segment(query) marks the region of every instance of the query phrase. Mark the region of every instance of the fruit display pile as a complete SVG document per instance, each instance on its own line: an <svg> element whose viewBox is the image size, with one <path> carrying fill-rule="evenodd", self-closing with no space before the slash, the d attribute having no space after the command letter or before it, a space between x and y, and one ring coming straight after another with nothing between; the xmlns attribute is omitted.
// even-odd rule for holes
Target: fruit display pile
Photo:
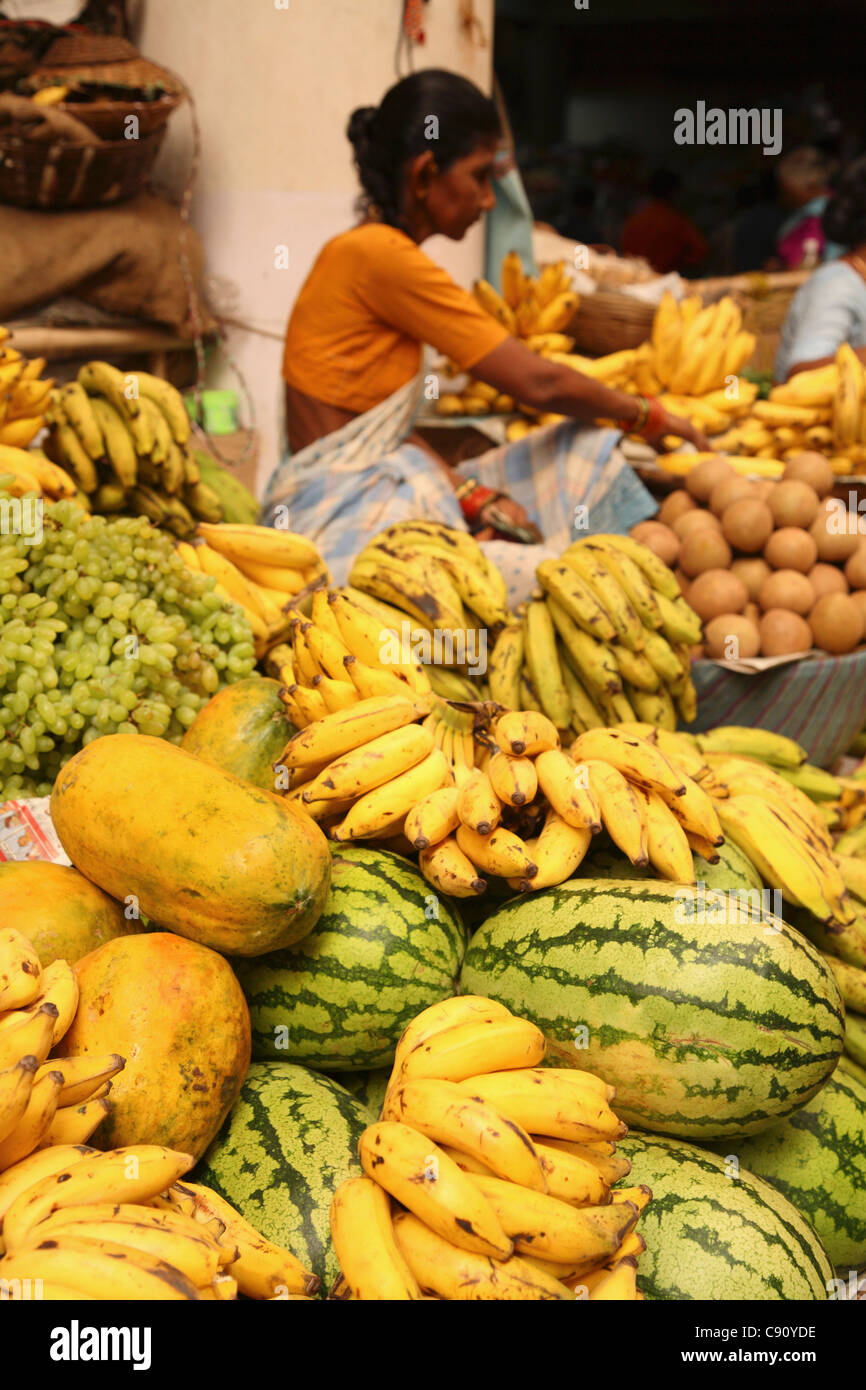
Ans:
<svg viewBox="0 0 866 1390"><path fill-rule="evenodd" d="M655 519L634 526L630 535L648 546L675 571L683 597L704 623L699 653L720 659L801 654L815 647L835 655L851 651L862 642L866 625L866 532L859 513L832 494L834 476L828 460L818 453L794 453L779 480L753 480L737 475L723 456L705 458L686 476L684 488L667 494Z"/></svg>
<svg viewBox="0 0 866 1390"><path fill-rule="evenodd" d="M0 1298L91 1300L820 1301L864 1292L866 1230L866 761L818 768L792 737L735 723L696 734L693 656L793 653L792 619L831 657L863 641L865 576L856 515L831 511L834 468L823 457L699 458L653 519L626 536L588 533L539 566L528 602L512 608L505 576L470 535L425 518L388 526L355 556L347 585L336 586L308 537L257 526L237 494L217 513L197 491L188 431L171 388L94 363L47 400L48 455L7 444L6 509L38 502L32 532L7 527L0 539L0 789L5 797L50 796L47 815L67 862L0 861ZM750 344L730 300L706 311L690 300L660 309L651 344L595 366L621 383L691 401L742 428L755 393L738 374ZM562 267L529 283L509 261L501 302L533 350L568 355ZM720 405L731 373L741 394L731 409Z"/></svg>

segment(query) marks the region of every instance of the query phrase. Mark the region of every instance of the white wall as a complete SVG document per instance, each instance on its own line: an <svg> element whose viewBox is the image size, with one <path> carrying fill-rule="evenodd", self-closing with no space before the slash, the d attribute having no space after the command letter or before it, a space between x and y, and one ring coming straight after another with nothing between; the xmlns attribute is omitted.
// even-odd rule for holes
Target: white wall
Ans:
<svg viewBox="0 0 866 1390"><path fill-rule="evenodd" d="M283 334L291 304L322 243L354 222L352 203L358 191L344 128L354 106L376 103L397 77L394 62L402 0L151 0L143 0L137 37L142 53L181 75L193 94L201 131L202 150L192 218L203 240L215 309L249 326L229 329L228 345L249 387L261 440L258 484L263 485L278 459L282 389L280 374ZM443 66L462 73L489 92L491 88L493 0L473 0L487 42L483 48L461 26L459 0L435 0L423 8L427 43L415 49L414 67ZM157 174L173 191L182 188L188 174L192 145L190 113L183 109L173 116ZM480 273L484 231L476 226L459 245L438 237L424 247L465 284ZM211 374L210 385L236 386L234 375L225 365ZM287 246L289 269L275 269L275 247Z"/></svg>

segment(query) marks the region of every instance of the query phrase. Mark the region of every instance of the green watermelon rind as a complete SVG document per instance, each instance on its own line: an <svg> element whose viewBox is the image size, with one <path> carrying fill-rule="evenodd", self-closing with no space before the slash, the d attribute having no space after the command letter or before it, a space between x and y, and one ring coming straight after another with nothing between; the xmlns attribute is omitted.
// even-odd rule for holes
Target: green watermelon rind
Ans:
<svg viewBox="0 0 866 1390"><path fill-rule="evenodd" d="M653 1194L636 1227L648 1247L638 1258L638 1287L648 1301L760 1301L827 1300L832 1289L833 1267L819 1237L796 1208L767 1182L740 1166L737 1171L722 1158L695 1145L635 1131L617 1144L617 1152L630 1159L633 1168L625 1182L650 1186Z"/></svg>
<svg viewBox="0 0 866 1390"><path fill-rule="evenodd" d="M816 1230L834 1266L846 1272L866 1265L866 1086L838 1067L815 1098L780 1124L757 1135L734 1141L727 1146L748 1170L776 1188Z"/></svg>
<svg viewBox="0 0 866 1390"><path fill-rule="evenodd" d="M293 948L233 962L250 1008L254 1059L290 1061L330 1072L372 1069L391 1065L399 1036L410 1021L426 1007L456 993L466 934L453 905L436 896L415 867L394 853L365 846L333 848L331 889L322 914L313 930Z"/></svg>
<svg viewBox="0 0 866 1390"><path fill-rule="evenodd" d="M835 980L819 953L802 935L776 918L774 931L756 915L740 925L677 923L673 909L684 890L659 883L572 880L565 885L505 904L481 926L468 947L461 976L461 991L492 996L542 1028L559 1063L589 1068L617 1088L617 1111L629 1125L698 1142L761 1131L810 1101L835 1067L842 1047L843 1006ZM586 1027L588 1039L575 1031Z"/></svg>
<svg viewBox="0 0 866 1390"><path fill-rule="evenodd" d="M212 1188L235 1207L263 1236L288 1249L322 1280L322 1290L325 1294L340 1271L330 1240L329 1213L334 1190L344 1181L363 1172L356 1152L361 1134L372 1119L366 1106L330 1078L289 1062L253 1063L228 1120L199 1163L193 1179Z"/></svg>

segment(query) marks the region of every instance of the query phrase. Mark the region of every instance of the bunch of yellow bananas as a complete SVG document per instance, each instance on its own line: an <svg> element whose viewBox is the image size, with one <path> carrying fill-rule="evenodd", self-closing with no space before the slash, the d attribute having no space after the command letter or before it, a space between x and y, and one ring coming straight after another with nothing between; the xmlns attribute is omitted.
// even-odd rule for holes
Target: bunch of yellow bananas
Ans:
<svg viewBox="0 0 866 1390"><path fill-rule="evenodd" d="M503 259L501 269L501 295L487 280L479 279L472 290L481 307L533 351L545 356L570 351L574 340L564 332L578 307L580 297L571 289L571 280L565 261L545 265L537 278L525 274L519 254L511 251ZM442 416L508 414L516 409L514 399L470 377L461 393L444 393L437 401L436 412ZM455 375L459 370L455 363L446 363L446 375ZM553 417L539 417L538 424L553 422Z"/></svg>
<svg viewBox="0 0 866 1390"><path fill-rule="evenodd" d="M586 1299L636 1301L637 1258L647 1246L634 1228L651 1195L648 1187L615 1188L631 1167L614 1149L627 1130L611 1108L614 1089L585 1071L544 1068L545 1040L540 1030L495 1001L471 995L446 1000L417 1015L400 1039L380 1121L365 1129L358 1148L366 1176L350 1179L337 1188L331 1207L332 1238L342 1273L332 1296L357 1300L409 1300L427 1297L469 1301Z"/></svg>
<svg viewBox="0 0 866 1390"><path fill-rule="evenodd" d="M328 576L328 571L313 543L296 533L245 523L199 523L194 542L180 540L176 548L189 568L214 576L217 581L215 591L226 600L243 607L252 629L257 656L261 657L288 632L292 619L287 611L293 598L309 585Z"/></svg>
<svg viewBox="0 0 866 1390"><path fill-rule="evenodd" d="M101 1153L85 1145L67 1143L39 1150L0 1175L0 1228L4 1253L0 1263L0 1277L10 1299L93 1300L232 1300L239 1294L258 1299L309 1299L320 1284L291 1253L264 1239L227 1203L210 1189L177 1181L193 1164L192 1156L154 1145L134 1145Z"/></svg>
<svg viewBox="0 0 866 1390"><path fill-rule="evenodd" d="M0 444L25 449L40 431L44 422L44 415L49 402L53 380L40 378L46 362L44 358L28 360L6 342L10 335L6 327L0 326Z"/></svg>
<svg viewBox="0 0 866 1390"><path fill-rule="evenodd" d="M201 480L199 465L190 446L190 422L180 393L168 382L142 371L123 372L107 362L93 361L82 366L76 380L52 391L45 418L50 427L45 449L50 458L69 472L96 513L124 512L142 516L182 537L193 533L197 518L215 523L222 519L222 506L216 492Z"/></svg>
<svg viewBox="0 0 866 1390"><path fill-rule="evenodd" d="M693 851L717 863L716 846L723 842L722 828L706 789L682 767L683 759L695 771L704 765L669 733L664 750L657 743L663 732L646 725L590 729L563 750L557 730L544 714L533 711L507 711L493 718L490 734L477 731L475 766L452 762L453 785L446 785L424 798L405 817L402 836L419 856L419 867L432 886L452 897L470 898L485 892L489 880L504 881L513 891L528 892L565 882L581 866L596 833L603 829L634 865L651 865L660 877L686 884L694 883Z"/></svg>
<svg viewBox="0 0 866 1390"><path fill-rule="evenodd" d="M785 459L805 450L821 452L830 458L835 474L856 474L866 463L866 390L863 365L849 344L844 342L838 349L833 363L796 374L787 382L772 388L766 401L754 401L746 415L713 441L718 449L762 459Z"/></svg>
<svg viewBox="0 0 866 1390"><path fill-rule="evenodd" d="M68 1060L48 1059L71 1025L78 1005L78 985L74 971L66 960L56 960L42 970L34 945L13 928L0 929L0 1174L36 1150L59 1144L84 1144L107 1114L111 1078L125 1065L122 1058L114 1056Z"/></svg>
<svg viewBox="0 0 866 1390"><path fill-rule="evenodd" d="M647 387L654 395L666 387L676 395L699 398L724 387L732 377L736 377L755 350L755 335L742 330L742 311L730 295L704 307L699 296L690 296L679 303L666 291L654 316L649 343L640 349L645 370Z"/></svg>
<svg viewBox="0 0 866 1390"><path fill-rule="evenodd" d="M507 594L505 582L497 567L487 559L479 544L467 533L434 521L415 520L396 524L377 534L355 559L349 579L351 585L395 609L401 624L409 620L418 629L453 633L458 645L465 645L467 633L485 627L497 627L507 620Z"/></svg>
<svg viewBox="0 0 866 1390"><path fill-rule="evenodd" d="M866 821L832 841L826 810L850 791L851 804L863 804L862 790L852 778L839 779L806 761L806 752L794 741L770 731L738 726L723 726L697 736L677 735L680 740L692 740L710 775L699 772L697 777L715 804L724 833L754 865L767 887L778 891L795 912L794 922L818 947L836 977L846 1008L846 1050L855 1065L866 1065L866 870L859 854L866 850Z"/></svg>
<svg viewBox="0 0 866 1390"><path fill-rule="evenodd" d="M542 561L536 572L543 594L529 602L520 618L509 623L498 637L490 658L488 677L491 698L509 708L542 710L560 730L580 731L634 719L674 730L678 713L686 723L696 718L696 695L690 672L690 647L700 640L700 621L682 598L674 573L645 546L629 537L599 534L574 542L559 559Z"/></svg>
<svg viewBox="0 0 866 1390"><path fill-rule="evenodd" d="M309 617L287 604L284 612L291 640L279 643L268 651L265 668L283 684L281 696L297 729L304 729L315 721L373 698L395 695L407 697L430 696L431 686L424 668L403 650L389 611L365 594L350 588L329 590L322 585L313 591Z"/></svg>
<svg viewBox="0 0 866 1390"><path fill-rule="evenodd" d="M20 448L16 446L0 443L0 475L4 491L15 497L22 497L29 493L35 493L53 501L64 499L74 499L89 509L87 498L77 487L75 480L62 468L50 461L41 450Z"/></svg>

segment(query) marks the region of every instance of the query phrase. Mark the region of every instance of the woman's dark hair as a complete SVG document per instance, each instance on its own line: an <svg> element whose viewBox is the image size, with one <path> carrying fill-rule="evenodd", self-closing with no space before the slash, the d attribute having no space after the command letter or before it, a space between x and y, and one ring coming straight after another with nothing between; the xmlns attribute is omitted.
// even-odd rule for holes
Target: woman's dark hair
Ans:
<svg viewBox="0 0 866 1390"><path fill-rule="evenodd" d="M360 107L351 114L347 129L363 191L358 203L360 212L396 227L403 224L403 182L406 161L432 148L439 170L444 171L455 161L473 152L480 142L497 140L502 132L495 104L467 79L444 69L426 69L404 78L388 90L378 107Z"/></svg>
<svg viewBox="0 0 866 1390"><path fill-rule="evenodd" d="M866 240L866 154L849 164L840 177L834 194L828 203L822 217L822 228L828 239L838 242L849 248L863 244Z"/></svg>

